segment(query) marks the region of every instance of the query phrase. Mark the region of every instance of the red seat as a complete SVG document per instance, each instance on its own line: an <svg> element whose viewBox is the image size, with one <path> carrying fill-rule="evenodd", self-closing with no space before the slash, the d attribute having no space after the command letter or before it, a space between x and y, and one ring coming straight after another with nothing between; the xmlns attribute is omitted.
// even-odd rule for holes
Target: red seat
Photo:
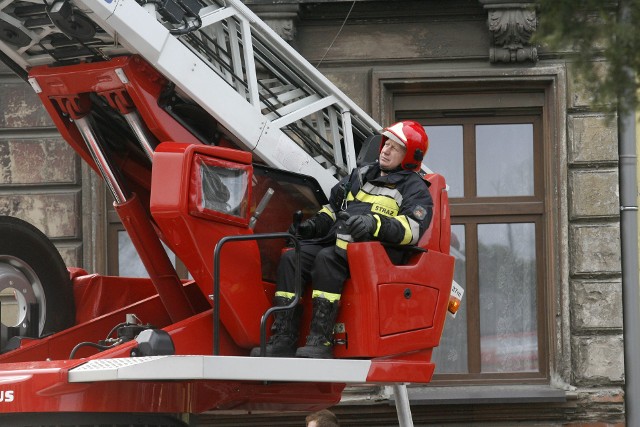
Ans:
<svg viewBox="0 0 640 427"><path fill-rule="evenodd" d="M429 190L434 204L433 209L433 217L430 226L425 232L417 244L422 248L435 250L446 254L450 254L450 218L447 187L444 177L438 174L428 174L425 178L430 184Z"/></svg>
<svg viewBox="0 0 640 427"><path fill-rule="evenodd" d="M423 360L430 362L431 349L438 345L444 324L453 276L454 258L449 255L450 223L448 200L444 177L432 173L425 178L430 182L430 192L434 201L433 217L429 228L418 242L428 252L416 252L405 265L393 265L380 242L351 243L347 248L351 277L345 284L337 323L339 328L338 339L344 340L345 345L335 345L334 356L342 358L372 358L420 351L424 353Z"/></svg>

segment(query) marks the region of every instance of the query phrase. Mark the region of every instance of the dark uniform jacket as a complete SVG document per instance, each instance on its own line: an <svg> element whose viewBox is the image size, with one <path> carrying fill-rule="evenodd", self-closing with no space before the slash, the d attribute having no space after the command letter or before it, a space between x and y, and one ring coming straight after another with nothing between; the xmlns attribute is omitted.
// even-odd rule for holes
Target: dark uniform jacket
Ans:
<svg viewBox="0 0 640 427"><path fill-rule="evenodd" d="M350 176L344 178L332 189L329 201L315 216L316 228L316 238L311 241L317 244L330 244L335 242L338 247L345 249L347 244L353 240L343 225L347 216L370 214L375 218L376 228L370 239L400 245L415 245L431 222L433 205L426 181L416 172L399 169L382 177L378 161L355 169ZM342 212L346 212L346 217Z"/></svg>

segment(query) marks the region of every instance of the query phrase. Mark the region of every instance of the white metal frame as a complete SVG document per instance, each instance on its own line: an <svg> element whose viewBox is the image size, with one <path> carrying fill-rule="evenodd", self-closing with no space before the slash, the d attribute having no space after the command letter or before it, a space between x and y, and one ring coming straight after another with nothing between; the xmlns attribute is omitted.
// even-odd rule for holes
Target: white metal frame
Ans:
<svg viewBox="0 0 640 427"><path fill-rule="evenodd" d="M69 370L69 382L85 382L131 380L151 380L158 381L181 380L229 380L254 381L319 382L365 383L372 361L366 360L284 358L256 357L188 355L186 356L155 356L131 358L121 358L92 360L78 367Z"/></svg>

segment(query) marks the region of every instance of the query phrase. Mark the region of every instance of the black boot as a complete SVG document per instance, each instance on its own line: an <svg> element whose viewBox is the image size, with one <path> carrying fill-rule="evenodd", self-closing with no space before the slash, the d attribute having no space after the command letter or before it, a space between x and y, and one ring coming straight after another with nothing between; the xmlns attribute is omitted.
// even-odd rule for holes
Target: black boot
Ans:
<svg viewBox="0 0 640 427"><path fill-rule="evenodd" d="M294 357L297 345L299 333L299 327L302 311L302 307L299 303L294 309L284 310L274 312L274 321L271 330L272 334L267 343L266 347L265 356L270 357ZM293 299L277 296L274 299L274 306L280 307L289 305ZM250 356L255 357L260 356L260 347L256 347L251 350Z"/></svg>
<svg viewBox="0 0 640 427"><path fill-rule="evenodd" d="M335 322L339 306L339 301L332 302L327 299L320 297L313 298L313 315L311 323L310 330L305 346L297 349L295 356L306 358L320 358L325 359L333 357L333 335Z"/></svg>

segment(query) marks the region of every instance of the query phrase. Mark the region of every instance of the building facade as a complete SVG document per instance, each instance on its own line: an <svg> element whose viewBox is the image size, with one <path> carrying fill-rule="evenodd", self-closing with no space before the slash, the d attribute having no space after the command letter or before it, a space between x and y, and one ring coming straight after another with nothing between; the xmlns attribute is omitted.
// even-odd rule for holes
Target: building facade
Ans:
<svg viewBox="0 0 640 427"><path fill-rule="evenodd" d="M518 425L582 426L625 425L625 388L618 167L618 131L615 117L592 104L589 94L572 76L566 52L554 52L532 44L538 18L534 3L523 1L483 0L246 0L248 5L325 75L382 125L401 119L414 119L424 125L431 140L425 164L448 179L452 222L452 252L456 257L456 280L466 291L459 315L447 320L441 345L434 354L437 370L431 385L409 385L414 425ZM51 237L69 266L80 266L91 272L118 274L132 268L122 264L128 244L102 185L59 136L30 87L6 70L0 80L0 214L26 219ZM340 404L333 408L345 425L398 425L393 397L389 387L348 387ZM300 425L305 414L252 414L227 412L201 415L200 425Z"/></svg>

